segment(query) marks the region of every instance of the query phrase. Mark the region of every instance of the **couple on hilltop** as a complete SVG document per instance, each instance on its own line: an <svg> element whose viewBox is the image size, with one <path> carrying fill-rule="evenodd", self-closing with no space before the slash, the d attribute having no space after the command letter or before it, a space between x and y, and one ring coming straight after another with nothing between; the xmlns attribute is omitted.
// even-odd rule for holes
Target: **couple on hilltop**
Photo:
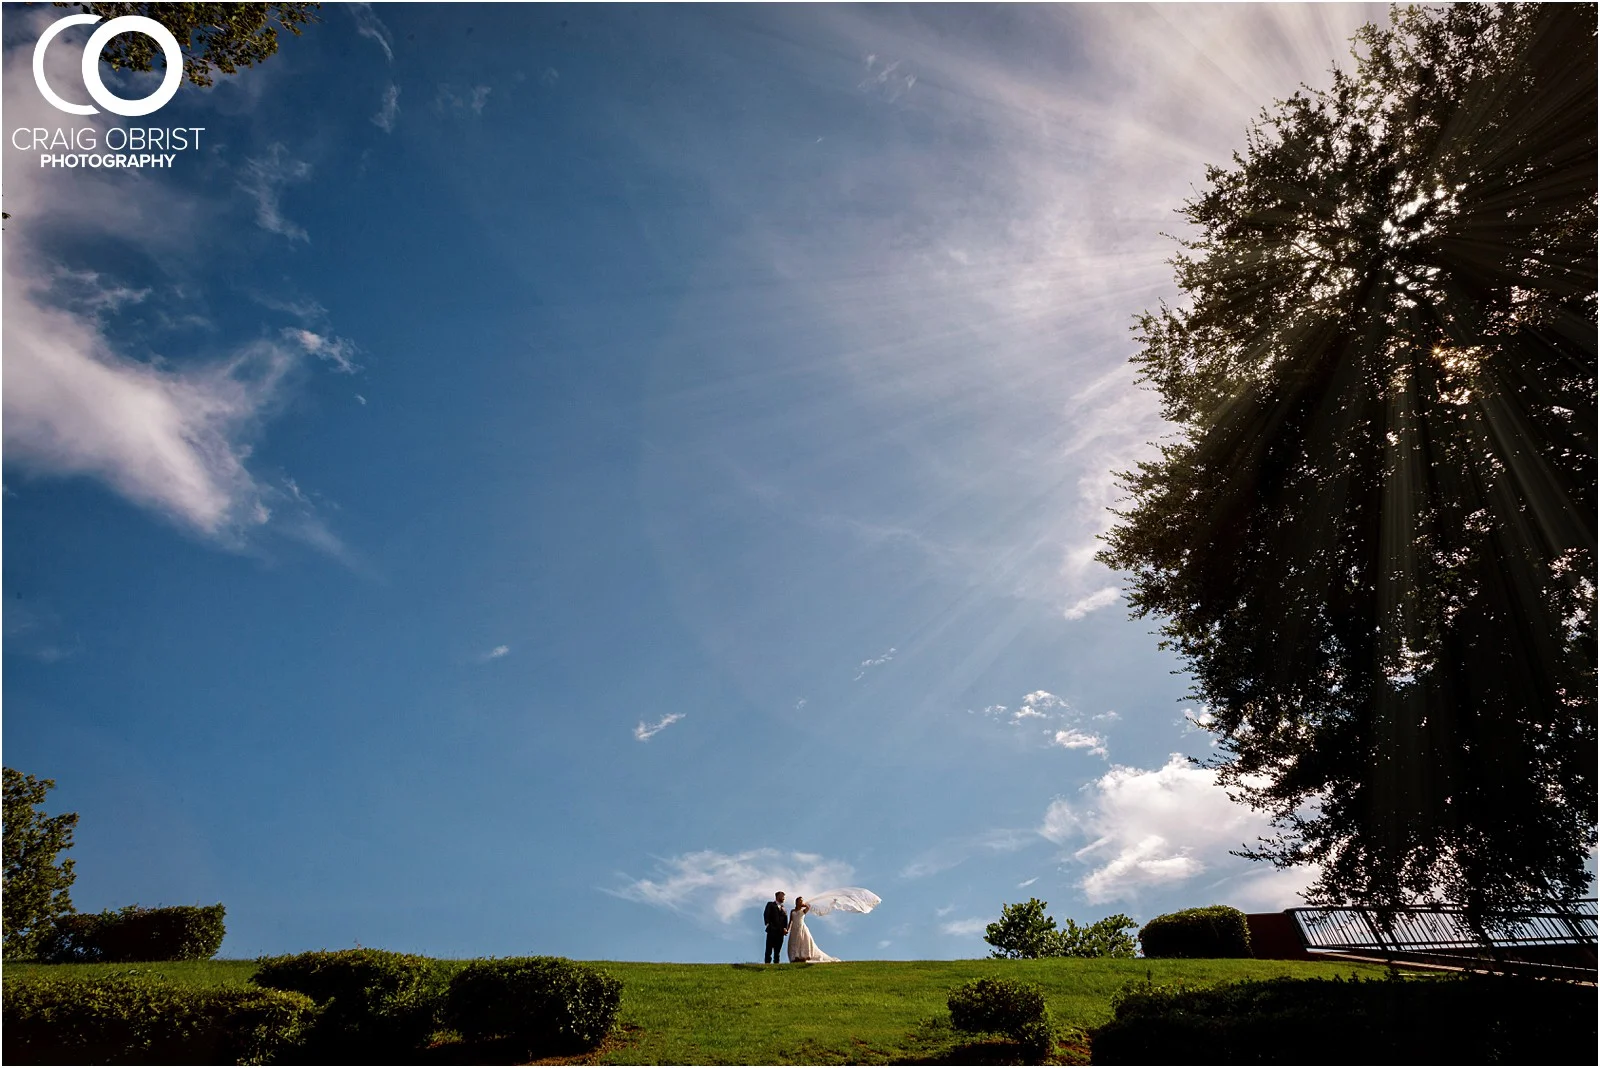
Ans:
<svg viewBox="0 0 1600 1068"><path fill-rule="evenodd" d="M774 899L766 904L764 914L766 933L765 963L780 963L786 935L788 939L788 960L792 963L838 962L839 958L827 954L817 946L806 926L806 916L811 913L822 915L835 910L864 913L869 912L881 902L877 896L862 888L852 887L812 896L814 901L808 903L804 897L797 895L792 910L785 910L785 892L775 892Z"/></svg>

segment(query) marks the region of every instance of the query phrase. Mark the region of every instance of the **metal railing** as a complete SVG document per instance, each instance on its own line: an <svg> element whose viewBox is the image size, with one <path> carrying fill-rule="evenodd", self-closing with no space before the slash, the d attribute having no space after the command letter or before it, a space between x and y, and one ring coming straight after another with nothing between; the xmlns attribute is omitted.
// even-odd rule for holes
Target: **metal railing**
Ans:
<svg viewBox="0 0 1600 1068"><path fill-rule="evenodd" d="M1348 951L1411 952L1434 950L1497 949L1519 946L1595 945L1597 941L1596 900L1590 899L1566 905L1550 902L1538 912L1491 922L1484 938L1467 923L1462 909L1411 907L1394 910L1387 925L1383 923L1378 910L1360 906L1292 908L1288 910L1308 951Z"/></svg>

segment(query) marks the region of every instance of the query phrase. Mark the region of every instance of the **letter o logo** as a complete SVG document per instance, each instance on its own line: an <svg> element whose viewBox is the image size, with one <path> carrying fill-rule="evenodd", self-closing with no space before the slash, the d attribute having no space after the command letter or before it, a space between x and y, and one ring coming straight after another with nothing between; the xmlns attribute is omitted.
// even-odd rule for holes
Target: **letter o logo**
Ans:
<svg viewBox="0 0 1600 1068"><path fill-rule="evenodd" d="M92 34L85 47L81 67L83 82L92 99L107 111L126 117L135 117L152 113L167 104L176 93L183 74L183 59L178 40L168 29L153 19L137 15L125 15L108 20ZM120 98L108 90L101 78L99 64L101 52L112 37L129 32L142 33L156 42L162 49L166 62L166 72L158 89L148 97L131 100ZM91 25L101 21L101 15L78 14L62 18L46 29L37 42L33 58L33 71L36 84L45 100L61 111L76 115L91 115L99 112L94 106L72 104L59 97L46 82L44 60L48 45L62 30L75 25Z"/></svg>

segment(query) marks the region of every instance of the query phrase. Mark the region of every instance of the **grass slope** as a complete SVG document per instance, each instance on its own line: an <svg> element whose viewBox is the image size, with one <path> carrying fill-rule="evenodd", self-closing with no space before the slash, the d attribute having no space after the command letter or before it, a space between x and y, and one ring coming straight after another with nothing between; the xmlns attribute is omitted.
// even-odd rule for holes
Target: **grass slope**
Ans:
<svg viewBox="0 0 1600 1068"><path fill-rule="evenodd" d="M619 1031L589 1063L629 1064L978 1063L1001 1051L970 1043L949 1028L946 998L950 988L980 977L1006 977L1039 984L1057 1027L1091 1028L1110 1019L1110 999L1125 983L1148 976L1157 982L1198 984L1280 976L1384 975L1383 967L1254 960L1150 960L1052 959L1031 961L970 960L905 962L849 962L825 965L679 964L589 961L625 982ZM132 965L6 965L5 977L42 974L98 977L136 973L202 986L246 985L256 966L250 961L206 961ZM441 1047L433 1059L449 1063L452 1051Z"/></svg>

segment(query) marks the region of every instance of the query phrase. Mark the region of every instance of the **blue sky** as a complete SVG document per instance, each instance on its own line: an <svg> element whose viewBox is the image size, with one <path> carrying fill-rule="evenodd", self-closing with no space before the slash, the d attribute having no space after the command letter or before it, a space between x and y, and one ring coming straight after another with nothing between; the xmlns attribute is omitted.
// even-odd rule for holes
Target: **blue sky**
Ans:
<svg viewBox="0 0 1600 1068"><path fill-rule="evenodd" d="M1239 145L1251 116L1304 81L1321 85L1372 6L763 7L337 6L269 61L138 119L65 116L32 83L33 42L58 11L6 5L4 31L4 738L5 764L58 780L49 808L78 811L76 906L225 902L228 957L362 944L441 955L553 953L588 959L755 960L769 893L862 884L884 898L877 913L819 921L818 943L845 959L982 957L981 925L1032 894L1079 921L1219 902L1254 910L1289 907L1306 879L1230 858L1263 824L1174 756L1204 754L1176 663L1119 600L1119 578L1091 560L1124 469L1165 432L1128 365L1132 316L1170 299L1173 208ZM49 170L15 144L16 128L202 127L169 170ZM46 53L52 86L82 102L79 28ZM107 77L130 98L155 82Z"/></svg>

